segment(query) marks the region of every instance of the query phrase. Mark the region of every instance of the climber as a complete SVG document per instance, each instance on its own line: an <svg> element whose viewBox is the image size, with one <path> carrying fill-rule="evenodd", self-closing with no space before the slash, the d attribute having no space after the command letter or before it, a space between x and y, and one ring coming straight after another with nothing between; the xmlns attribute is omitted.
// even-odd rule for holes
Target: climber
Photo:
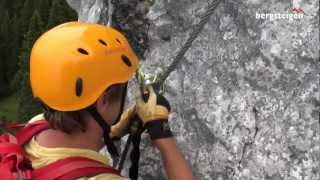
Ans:
<svg viewBox="0 0 320 180"><path fill-rule="evenodd" d="M39 133L30 140L24 147L26 152L32 163L33 168L37 169L61 159L74 156L88 158L92 160L101 162L107 166L111 162L108 157L97 152L106 144L110 154L117 156L117 150L114 146L113 139L122 137L128 133L129 124L136 114L142 121L154 145L160 152L168 179L181 179L186 180L195 179L189 166L176 144L167 122L170 109L168 101L162 96L155 92L152 86L148 86L148 96L146 100L142 98L141 91L137 91L135 104L123 112L127 90L127 83L134 75L138 67L138 59L124 36L112 28L96 24L76 22L68 22L53 28L42 35L33 46L30 58L30 76L31 86L34 97L40 101L45 112L29 120L31 123L44 119L50 124L50 128ZM114 174L101 173L84 179L127 179Z"/></svg>

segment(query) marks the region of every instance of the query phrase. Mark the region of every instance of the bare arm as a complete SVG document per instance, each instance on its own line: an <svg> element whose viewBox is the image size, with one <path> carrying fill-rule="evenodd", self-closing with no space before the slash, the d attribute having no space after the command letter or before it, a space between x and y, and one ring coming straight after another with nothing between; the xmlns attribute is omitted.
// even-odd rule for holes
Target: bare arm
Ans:
<svg viewBox="0 0 320 180"><path fill-rule="evenodd" d="M168 179L171 180L195 180L195 178L192 173L192 171L188 163L184 158L183 155L177 146L176 142L174 138L165 138L161 139L153 140L156 146L159 150L161 154L165 168L167 175Z"/></svg>
<svg viewBox="0 0 320 180"><path fill-rule="evenodd" d="M136 111L138 116L144 123L146 129L149 134L151 139L159 150L160 151L165 168L167 176L169 180L196 180L192 173L192 171L186 160L184 159L183 155L177 146L176 142L172 135L168 121L170 110L171 108L169 103L165 97L160 94L155 92L152 86L147 86L149 96L146 96L139 91L140 94L137 95Z"/></svg>

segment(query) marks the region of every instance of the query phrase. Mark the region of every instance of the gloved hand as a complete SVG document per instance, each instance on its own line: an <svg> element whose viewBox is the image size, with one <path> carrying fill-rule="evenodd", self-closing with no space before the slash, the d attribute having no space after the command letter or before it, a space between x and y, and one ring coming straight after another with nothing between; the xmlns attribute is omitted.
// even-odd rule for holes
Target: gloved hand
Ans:
<svg viewBox="0 0 320 180"><path fill-rule="evenodd" d="M171 108L169 103L165 97L155 92L152 86L147 86L148 94L146 95L141 95L141 94L137 96L136 109L138 116L143 122L152 140L169 137L172 137L172 133L169 126L168 122L168 118L169 114Z"/></svg>
<svg viewBox="0 0 320 180"><path fill-rule="evenodd" d="M132 106L122 113L120 120L115 125L111 126L110 138L114 139L116 138L120 138L129 133L129 129L131 122L136 114L136 105Z"/></svg>

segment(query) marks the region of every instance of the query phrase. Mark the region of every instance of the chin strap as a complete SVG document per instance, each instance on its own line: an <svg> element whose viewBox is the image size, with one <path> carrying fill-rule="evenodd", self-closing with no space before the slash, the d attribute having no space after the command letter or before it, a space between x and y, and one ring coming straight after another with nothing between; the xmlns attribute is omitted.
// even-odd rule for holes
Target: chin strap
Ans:
<svg viewBox="0 0 320 180"><path fill-rule="evenodd" d="M111 155L113 157L119 157L119 154L117 149L109 135L110 133L110 126L107 122L98 112L96 108L95 108L94 105L91 106L86 109L93 118L99 125L103 130L103 134L104 142L107 147L108 151ZM124 86L123 94L122 95L120 111L116 119L115 123L117 123L120 119L123 112L125 102L125 98L127 93L127 83L125 83Z"/></svg>
<svg viewBox="0 0 320 180"><path fill-rule="evenodd" d="M110 130L110 126L97 111L95 107L94 106L90 106L87 110L103 130L103 134L104 142L106 145L109 153L114 157L118 157L119 155L118 151L113 142L109 136Z"/></svg>
<svg viewBox="0 0 320 180"><path fill-rule="evenodd" d="M123 114L126 99L127 93L128 82L124 84L123 87L124 88L123 91L122 97L121 101L120 112L117 117L115 123L114 121L113 125L119 122L121 118L122 112Z"/></svg>

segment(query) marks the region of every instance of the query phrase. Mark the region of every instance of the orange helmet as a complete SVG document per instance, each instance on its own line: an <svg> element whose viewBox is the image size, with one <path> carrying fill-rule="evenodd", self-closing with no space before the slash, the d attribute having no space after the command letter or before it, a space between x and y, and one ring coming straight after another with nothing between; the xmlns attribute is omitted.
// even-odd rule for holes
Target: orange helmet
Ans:
<svg viewBox="0 0 320 180"><path fill-rule="evenodd" d="M45 104L53 109L61 111L73 111L82 109L92 105L105 90L113 84L124 83L131 79L138 67L138 59L124 36L113 28L102 26L104 25L76 22L70 22L55 27L42 35L35 43L31 51L30 64L30 74L31 86L34 97L38 98Z"/></svg>

